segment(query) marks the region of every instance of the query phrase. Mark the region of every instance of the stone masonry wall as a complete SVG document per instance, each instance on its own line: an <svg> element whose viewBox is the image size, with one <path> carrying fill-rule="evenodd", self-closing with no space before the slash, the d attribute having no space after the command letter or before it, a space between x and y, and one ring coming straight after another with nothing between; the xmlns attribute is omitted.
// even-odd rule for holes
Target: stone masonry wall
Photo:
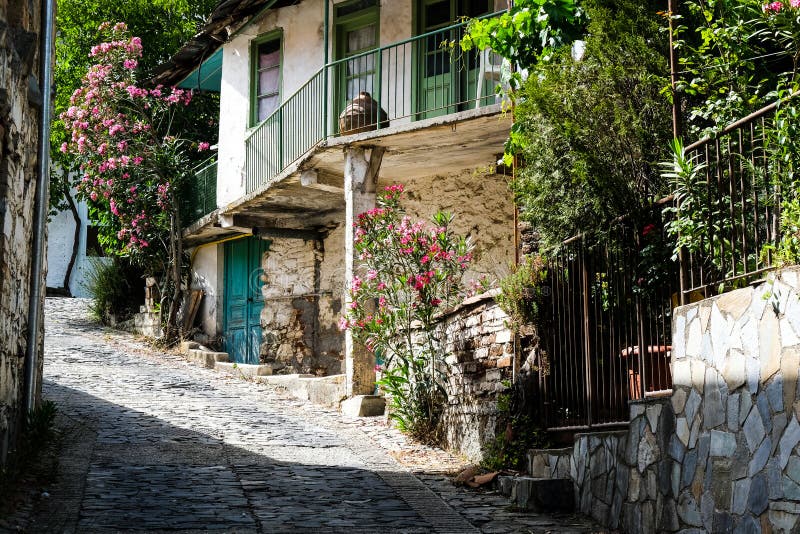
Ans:
<svg viewBox="0 0 800 534"><path fill-rule="evenodd" d="M659 398L631 402L631 422L628 430L577 434L573 448L531 451L528 469L531 476L542 478L571 478L574 484L576 508L605 526L630 533L671 532L679 529L675 498L678 481L675 477L675 460L667 454L671 450L671 439L674 434L674 417L669 398Z"/></svg>
<svg viewBox="0 0 800 534"><path fill-rule="evenodd" d="M318 303L318 326L316 344L316 352L318 357L325 360L328 374L337 374L345 372L344 363L344 333L338 328L338 323L343 311L343 300L345 289L344 259L345 247L344 242L345 236L344 225L342 224L330 231L322 242L323 250L322 260L319 264L318 273L319 298Z"/></svg>
<svg viewBox="0 0 800 534"><path fill-rule="evenodd" d="M772 275L769 281L676 309L673 325L672 362L673 390L671 397L632 402L630 429L621 432L577 435L573 450L532 451L529 468L533 476L564 479L566 471L575 484L578 507L604 525L628 532L800 532L800 268L791 268Z"/></svg>
<svg viewBox="0 0 800 534"><path fill-rule="evenodd" d="M261 363L272 363L277 373L298 373L322 375L341 373L341 351L331 350L327 343L323 350L318 350L320 343L320 331L328 334L336 325L336 320L326 316L326 324L321 324L319 310L322 293L320 289L320 266L324 256L323 241L282 238L274 238L262 260L262 266L265 283L262 290L264 297L264 307L261 314L261 325L263 329L263 339L261 349ZM325 309L331 308L330 295L325 294Z"/></svg>
<svg viewBox="0 0 800 534"><path fill-rule="evenodd" d="M444 414L447 444L450 449L459 451L471 459L481 459L483 446L495 437L498 414L497 405L497 395L506 391L514 376L514 348L513 333L504 325L508 317L494 301L490 294L466 300L461 308L442 319L441 326L446 333L450 378L448 390L449 402Z"/></svg>
<svg viewBox="0 0 800 534"><path fill-rule="evenodd" d="M406 199L403 203L410 217L428 221L438 209L454 213L453 231L458 235L470 236L474 245L474 260L465 274L464 280L477 279L484 274L495 280L509 273L510 266L514 259L514 205L512 196L505 176L487 173L486 169L469 169L460 172L405 180ZM390 183L380 180L378 186L382 188Z"/></svg>
<svg viewBox="0 0 800 534"><path fill-rule="evenodd" d="M734 528L746 532L796 532L800 527L800 422L800 389L797 382L800 365L800 270L793 268L771 275L771 280L678 309L675 317L672 359L674 388L672 403L676 416L676 435L671 441L670 452L682 465L679 478L678 510L681 528L696 527L719 532Z"/></svg>
<svg viewBox="0 0 800 534"><path fill-rule="evenodd" d="M37 157L38 115L42 100L38 90L38 46L40 26L39 3L11 0L0 0L0 341L0 454L0 469L5 463L9 452L13 450L22 413L24 400L24 357L27 341L27 317L31 271L33 219Z"/></svg>
<svg viewBox="0 0 800 534"><path fill-rule="evenodd" d="M316 300L314 288L315 242L297 239L277 238L272 239L268 250L262 258L264 307L261 313L261 323L263 334L260 356L262 363L274 363L278 372L297 373L308 373L313 371L313 342Z"/></svg>

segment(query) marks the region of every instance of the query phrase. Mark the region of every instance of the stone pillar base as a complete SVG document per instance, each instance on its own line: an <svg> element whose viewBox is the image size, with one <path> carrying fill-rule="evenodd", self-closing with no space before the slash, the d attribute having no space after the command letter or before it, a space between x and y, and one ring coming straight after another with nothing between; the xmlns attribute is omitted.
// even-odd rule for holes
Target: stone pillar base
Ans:
<svg viewBox="0 0 800 534"><path fill-rule="evenodd" d="M341 410L344 415L351 417L366 417L383 416L385 409L385 400L383 396L369 395L357 395L342 402L341 406Z"/></svg>

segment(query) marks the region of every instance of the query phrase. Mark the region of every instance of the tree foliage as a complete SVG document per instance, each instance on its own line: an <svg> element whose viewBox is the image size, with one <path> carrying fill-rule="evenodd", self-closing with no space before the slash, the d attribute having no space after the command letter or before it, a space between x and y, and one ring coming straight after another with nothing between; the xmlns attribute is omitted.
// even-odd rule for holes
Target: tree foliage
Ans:
<svg viewBox="0 0 800 534"><path fill-rule="evenodd" d="M523 164L513 187L521 213L540 233L544 249L556 247L563 240L579 233L592 234L616 217L636 213L667 192L658 171L658 162L663 160L671 134L670 106L661 93L668 80L667 40L660 28L663 23L655 2L634 2L630 0L589 0L581 3L589 20L583 57L577 61L567 46L557 50L549 61L537 63L519 95L512 140L515 148L521 152Z"/></svg>
<svg viewBox="0 0 800 534"><path fill-rule="evenodd" d="M155 67L168 59L202 27L203 22L217 4L217 0L128 0L124 2L109 0L58 0L54 79L56 91L54 105L54 116L58 116L70 106L70 97L81 84L83 75L91 65L90 50L101 38L99 27L104 21L125 21L132 34L144 37L147 44L138 63L144 80ZM218 96L213 94L195 95L192 105L176 115L175 120L179 122L186 137L211 142L216 141L209 134L217 135L215 126L218 115ZM62 143L68 140L66 131L57 119L51 129L51 154L55 172L51 179L51 207L65 209L65 197L73 184L69 179L69 171L75 171L74 159L58 150Z"/></svg>

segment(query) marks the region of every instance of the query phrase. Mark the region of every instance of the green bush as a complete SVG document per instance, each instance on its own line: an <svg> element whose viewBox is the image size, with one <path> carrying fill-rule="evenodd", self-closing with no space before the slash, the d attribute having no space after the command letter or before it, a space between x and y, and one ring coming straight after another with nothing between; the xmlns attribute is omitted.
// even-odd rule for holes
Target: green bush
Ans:
<svg viewBox="0 0 800 534"><path fill-rule="evenodd" d="M545 259L539 255L528 256L518 265L512 266L512 273L499 282L501 293L495 298L498 304L511 320L510 328L519 329L522 325L534 323L538 317L539 307L543 290L543 283L547 275Z"/></svg>
<svg viewBox="0 0 800 534"><path fill-rule="evenodd" d="M136 313L144 298L143 280L141 271L123 258L114 257L110 261L94 260L94 268L90 273L85 285L92 299L90 310L95 318L104 324L129 319Z"/></svg>

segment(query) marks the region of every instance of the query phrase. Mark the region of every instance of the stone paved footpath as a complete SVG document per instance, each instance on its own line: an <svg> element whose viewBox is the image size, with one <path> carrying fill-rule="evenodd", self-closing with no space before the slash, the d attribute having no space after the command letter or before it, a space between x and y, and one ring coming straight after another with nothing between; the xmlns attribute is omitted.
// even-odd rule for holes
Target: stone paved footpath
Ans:
<svg viewBox="0 0 800 534"><path fill-rule="evenodd" d="M113 532L131 530L154 532L436 532L595 532L590 522L575 516L556 517L508 512L506 499L492 493L476 493L453 487L442 472L458 463L443 451L415 446L377 420L347 420L338 413L293 399L277 389L193 366L177 355L155 351L126 334L104 329L90 321L85 301L77 299L47 299L44 394L60 407L59 426L66 430L60 449L59 478L47 491L50 497L40 499L23 527L28 532Z"/></svg>

